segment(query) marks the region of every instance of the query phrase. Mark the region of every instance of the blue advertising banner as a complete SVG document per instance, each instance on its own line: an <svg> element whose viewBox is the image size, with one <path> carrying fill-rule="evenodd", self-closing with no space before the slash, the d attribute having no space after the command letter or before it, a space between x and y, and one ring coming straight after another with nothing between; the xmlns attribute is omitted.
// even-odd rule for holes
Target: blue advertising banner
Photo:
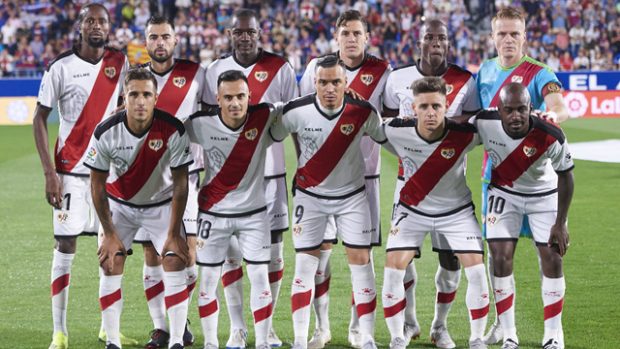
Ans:
<svg viewBox="0 0 620 349"><path fill-rule="evenodd" d="M556 73L565 90L570 91L601 91L620 90L620 71L591 72L589 71L578 71L576 72L560 72Z"/></svg>

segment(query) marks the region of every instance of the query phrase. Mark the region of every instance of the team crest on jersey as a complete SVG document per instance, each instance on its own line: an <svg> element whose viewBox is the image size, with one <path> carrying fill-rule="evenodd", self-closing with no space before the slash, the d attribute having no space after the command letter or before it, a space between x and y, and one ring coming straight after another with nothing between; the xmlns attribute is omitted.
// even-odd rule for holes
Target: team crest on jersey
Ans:
<svg viewBox="0 0 620 349"><path fill-rule="evenodd" d="M267 79L269 75L267 71L258 71L254 73L254 78L255 76L256 80L262 83L263 82Z"/></svg>
<svg viewBox="0 0 620 349"><path fill-rule="evenodd" d="M447 84L446 87L446 95L450 95L454 90L454 86L451 84Z"/></svg>
<svg viewBox="0 0 620 349"><path fill-rule="evenodd" d="M173 83L176 87L181 88L186 84L186 78L181 76L178 76L173 78Z"/></svg>
<svg viewBox="0 0 620 349"><path fill-rule="evenodd" d="M149 148L156 152L163 147L163 140L161 139L152 139L154 140L149 140L148 144Z"/></svg>
<svg viewBox="0 0 620 349"><path fill-rule="evenodd" d="M531 157L535 155L537 151L538 150L534 147L529 147L524 145L523 147L523 151L524 153L527 157Z"/></svg>
<svg viewBox="0 0 620 349"><path fill-rule="evenodd" d="M360 79L366 86L368 86L373 83L374 77L372 74L361 74Z"/></svg>
<svg viewBox="0 0 620 349"><path fill-rule="evenodd" d="M104 69L104 73L108 78L112 79L116 74L116 68L114 67L105 67Z"/></svg>
<svg viewBox="0 0 620 349"><path fill-rule="evenodd" d="M456 153L456 152L454 148L442 148L440 152L441 156L446 159L451 159Z"/></svg>
<svg viewBox="0 0 620 349"><path fill-rule="evenodd" d="M340 126L340 131L344 134L348 136L354 132L355 128L354 124L344 124Z"/></svg>
<svg viewBox="0 0 620 349"><path fill-rule="evenodd" d="M255 140L258 134L258 131L256 127L245 132L244 134L246 138L247 139L251 141Z"/></svg>
<svg viewBox="0 0 620 349"><path fill-rule="evenodd" d="M518 83L522 83L523 79L523 77L518 75L514 75L513 77L512 75L511 82Z"/></svg>

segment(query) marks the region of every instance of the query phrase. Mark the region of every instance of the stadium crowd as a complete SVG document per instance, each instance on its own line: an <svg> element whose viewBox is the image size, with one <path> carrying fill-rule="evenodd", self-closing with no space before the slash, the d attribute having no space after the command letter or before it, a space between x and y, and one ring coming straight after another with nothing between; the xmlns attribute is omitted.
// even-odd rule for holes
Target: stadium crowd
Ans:
<svg viewBox="0 0 620 349"><path fill-rule="evenodd" d="M451 45L450 60L475 72L482 61L495 55L494 48L489 36L490 15L497 9L509 5L511 1L501 0L492 1L404 0L391 1L331 0L278 1L266 2L253 0L201 1L178 0L174 1L113 0L101 2L111 11L113 28L109 40L110 46L126 50L132 63L142 63L148 60L144 46L143 32L146 22L152 14L161 13L175 19L177 34L182 38L176 52L177 56L200 62L204 67L225 52L231 51L227 35L222 35L235 9L242 6L255 9L260 15L262 31L261 43L265 49L287 57L298 75L302 73L310 59L337 50L331 29L338 15L348 8L355 8L367 17L370 27L369 52L386 59L395 67L412 63L416 56L415 44L419 38L419 28L426 17L438 17L449 25ZM608 0L599 1L553 0L538 1L524 0L511 3L522 6L528 17L528 55L549 65L554 71L591 70L595 71L620 69L620 3ZM70 48L77 35L74 25L81 1L49 0L3 1L0 5L0 76L40 76L49 62L60 53Z"/></svg>

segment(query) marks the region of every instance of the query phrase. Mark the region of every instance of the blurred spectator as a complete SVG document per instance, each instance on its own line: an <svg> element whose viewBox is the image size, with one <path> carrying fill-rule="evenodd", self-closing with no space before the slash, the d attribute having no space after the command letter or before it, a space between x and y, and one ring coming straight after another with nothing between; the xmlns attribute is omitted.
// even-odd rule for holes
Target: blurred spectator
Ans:
<svg viewBox="0 0 620 349"><path fill-rule="evenodd" d="M580 49L578 55L573 61L573 70L589 70L590 68L590 61L586 54L586 53L585 49Z"/></svg>

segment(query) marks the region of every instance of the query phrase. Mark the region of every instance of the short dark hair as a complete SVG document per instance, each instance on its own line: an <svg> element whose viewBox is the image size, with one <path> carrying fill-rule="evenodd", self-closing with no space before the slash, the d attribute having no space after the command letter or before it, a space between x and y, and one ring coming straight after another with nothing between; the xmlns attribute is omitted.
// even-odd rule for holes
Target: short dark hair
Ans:
<svg viewBox="0 0 620 349"><path fill-rule="evenodd" d="M157 81L154 75L150 71L150 70L145 68L139 67L135 67L129 69L126 74L124 82L124 86L127 86L130 81L135 80L148 80L152 81L156 91L157 91Z"/></svg>
<svg viewBox="0 0 620 349"><path fill-rule="evenodd" d="M366 32L370 32L369 25L365 18L359 11L352 9L345 11L337 18L336 25L336 30L350 21L361 21L363 25Z"/></svg>
<svg viewBox="0 0 620 349"><path fill-rule="evenodd" d="M248 82L247 78L243 72L238 70L227 70L229 71L225 71L218 76L217 83L217 85L218 89L222 82L232 82L240 80L242 80L247 84L249 83Z"/></svg>
<svg viewBox="0 0 620 349"><path fill-rule="evenodd" d="M149 26L150 25L169 24L174 31L175 29L174 24L172 20L170 18L159 15L154 15L149 18L149 19L146 24L145 28Z"/></svg>
<svg viewBox="0 0 620 349"><path fill-rule="evenodd" d="M78 14L77 20L80 25L81 25L86 16L91 7L99 7L103 9L106 13L108 21L109 23L110 21L110 14L108 10L103 4L99 3L96 3L92 2L94 3L89 3L81 7L81 8Z"/></svg>
<svg viewBox="0 0 620 349"><path fill-rule="evenodd" d="M315 72L320 68L318 67L325 68L329 68L333 67L340 66L346 74L346 68L343 62L335 55L327 55L325 56L317 59L317 62L315 68Z"/></svg>
<svg viewBox="0 0 620 349"><path fill-rule="evenodd" d="M235 19L245 18L249 19L251 18L255 18L258 23L259 19L257 14L254 10L246 8L241 8L237 10L236 10L233 15L233 19L231 21L230 26L233 27L236 22Z"/></svg>
<svg viewBox="0 0 620 349"><path fill-rule="evenodd" d="M432 93L437 92L445 96L446 96L447 92L445 81L440 77L424 77L424 78L416 80L412 83L411 87L414 96L425 93Z"/></svg>

